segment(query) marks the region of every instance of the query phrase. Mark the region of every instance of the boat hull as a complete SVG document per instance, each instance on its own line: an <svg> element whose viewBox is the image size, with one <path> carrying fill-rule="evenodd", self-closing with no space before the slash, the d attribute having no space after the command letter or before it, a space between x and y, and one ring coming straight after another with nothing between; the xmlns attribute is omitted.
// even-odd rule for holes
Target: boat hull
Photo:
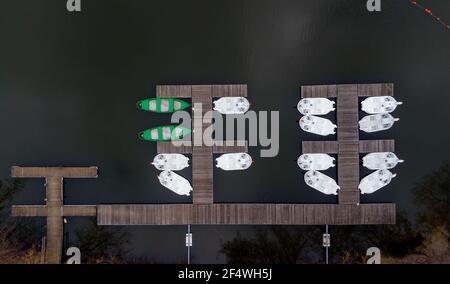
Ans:
<svg viewBox="0 0 450 284"><path fill-rule="evenodd" d="M189 196L191 191L194 189L192 187L188 180L172 171L163 171L159 174L158 178L161 184L162 185L175 193L179 195L184 195Z"/></svg>
<svg viewBox="0 0 450 284"><path fill-rule="evenodd" d="M164 170L179 171L184 169L185 168L189 167L188 160L189 162L189 158L181 154L175 153L162 153L155 156L153 161L152 164L156 169L160 170Z"/></svg>
<svg viewBox="0 0 450 284"><path fill-rule="evenodd" d="M330 100L326 98L305 98L300 100L297 106L298 111L302 114L305 115L325 115L335 110L334 106L335 102Z"/></svg>
<svg viewBox="0 0 450 284"><path fill-rule="evenodd" d="M174 98L150 98L148 99L141 100L137 102L137 108L141 110L157 113L172 113L178 111L183 110L191 106L190 104L183 100Z"/></svg>
<svg viewBox="0 0 450 284"><path fill-rule="evenodd" d="M140 140L149 141L175 141L182 140L190 134L191 130L180 126L170 125L165 126L160 126L148 129L140 132L138 136Z"/></svg>
<svg viewBox="0 0 450 284"><path fill-rule="evenodd" d="M392 96L378 96L374 97L370 97L366 99L361 102L361 110L369 114L373 114L390 113L394 111L398 105L402 104L401 102L397 102Z"/></svg>
<svg viewBox="0 0 450 284"><path fill-rule="evenodd" d="M304 154L299 157L297 161L298 166L303 170L309 171L310 170L326 170L330 168L335 166L334 163L334 158L327 154L317 153L319 154L313 153L315 154Z"/></svg>
<svg viewBox="0 0 450 284"><path fill-rule="evenodd" d="M250 104L248 100L244 97L223 97L216 100L213 102L214 106L213 109L218 112L225 115L230 114L243 114L249 110Z"/></svg>
<svg viewBox="0 0 450 284"><path fill-rule="evenodd" d="M394 153L390 152L376 152L374 153L370 153L363 157L363 166L369 169L374 170L378 170L391 169L395 167L398 163L402 163L403 161L398 158Z"/></svg>
<svg viewBox="0 0 450 284"><path fill-rule="evenodd" d="M217 162L216 167L220 168L226 171L246 170L250 167L252 163L252 159L250 155L246 153L231 153L227 154L224 154L217 158L216 161Z"/></svg>
<svg viewBox="0 0 450 284"><path fill-rule="evenodd" d="M389 170L378 170L363 178L360 183L358 187L360 190L362 195L363 194L370 194L375 192L388 185L391 181L396 175L391 173Z"/></svg>
<svg viewBox="0 0 450 284"><path fill-rule="evenodd" d="M328 176L319 172L320 171L309 171L305 173L304 179L306 184L311 187L324 194L331 195L337 195L340 188L337 184L335 180Z"/></svg>
<svg viewBox="0 0 450 284"><path fill-rule="evenodd" d="M324 136L332 135L336 133L335 128L336 130L337 126L327 119L311 115L305 115L300 119L299 124L302 130L306 132L312 133L317 135Z"/></svg>
<svg viewBox="0 0 450 284"><path fill-rule="evenodd" d="M391 128L395 122L399 120L398 118L394 118L392 115L385 113L384 114L380 114L368 115L362 118L359 122L359 124L360 130L369 133L377 132L387 130Z"/></svg>

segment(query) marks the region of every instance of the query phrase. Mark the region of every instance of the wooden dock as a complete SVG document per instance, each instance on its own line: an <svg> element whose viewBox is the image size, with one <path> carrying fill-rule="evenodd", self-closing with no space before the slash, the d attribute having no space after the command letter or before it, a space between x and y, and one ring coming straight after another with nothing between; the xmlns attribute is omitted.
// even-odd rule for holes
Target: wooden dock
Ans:
<svg viewBox="0 0 450 284"><path fill-rule="evenodd" d="M97 167L74 167L70 168L56 167L12 167L11 176L17 178L45 178L46 194L46 205L32 205L12 206L12 216L32 217L47 216L47 229L45 263L57 264L61 262L63 242L63 217L78 216L96 216L97 210L96 205L63 205L63 178L97 178Z"/></svg>
<svg viewBox="0 0 450 284"><path fill-rule="evenodd" d="M227 146L225 142L220 146L214 145L214 141L204 141L203 136L204 130L211 126L212 120L212 99L215 97L225 97L234 96L247 97L247 85L159 85L156 89L156 96L170 98L186 98L192 100L192 142L191 146L179 145L169 142L158 142L157 149L158 153L188 153L192 154L193 200L194 204L213 204L213 166L214 168L213 153L247 152L247 144L243 143L244 146L236 142L231 144L235 146Z"/></svg>
<svg viewBox="0 0 450 284"><path fill-rule="evenodd" d="M337 154L337 181L341 188L339 192L339 204L360 204L360 192L358 188L360 180L360 153L395 151L395 144L394 140L377 140L359 141L359 97L378 96L394 96L394 90L393 84L354 84L351 85L301 86L301 98L323 97L336 99L337 123L337 141L302 141L302 153L322 153Z"/></svg>
<svg viewBox="0 0 450 284"><path fill-rule="evenodd" d="M98 225L183 225L187 224L206 225L326 225L391 224L395 224L395 204L375 204L353 205L327 204L251 204L154 204L98 205L97 219Z"/></svg>
<svg viewBox="0 0 450 284"><path fill-rule="evenodd" d="M393 95L393 84L306 86L301 88L301 97L325 97L337 99L338 141L302 141L303 152L312 153L329 153L338 155L338 180L342 188L339 195L339 204L219 204L213 202L212 153L243 152L248 149L234 148L213 145L213 147L201 146L188 147L184 146L176 147L171 143L158 143L158 153L191 153L193 157L193 181L194 193L193 204L186 204L98 205L97 219L99 225L181 225L185 224L218 225L232 224L259 225L267 224L280 225L325 225L395 224L396 204L359 204L359 154L365 152L394 150L394 140L359 141L358 118L358 96ZM192 98L194 107L193 121L194 136L199 135L205 127L201 128L199 123L200 115L210 109L212 96L247 96L247 89L245 85L231 85L211 86L157 86L157 97ZM208 108L198 108L194 105L199 102ZM200 138L193 137L193 141Z"/></svg>
<svg viewBox="0 0 450 284"><path fill-rule="evenodd" d="M233 147L223 141L207 141L206 146L202 138L203 130L211 125L211 117L204 118L204 114L211 110L213 97L238 96L247 96L247 85L207 85L157 86L157 97L192 98L193 111L192 134L192 145L178 145L168 142L157 143L157 153L183 153L192 155L193 187L193 204L138 204L92 205L63 205L63 178L97 178L98 167L80 168L46 167L12 167L11 176L19 178L46 178L47 205L12 206L12 216L47 216L47 240L46 263L61 263L63 232L63 216L97 216L97 225L183 225L187 224L208 225L346 225L395 224L396 214L396 205L391 203L375 204L360 204L359 181L360 153L396 150L394 140L375 140L359 141L358 121L359 97L388 95L393 96L393 84L377 84L359 85L347 85L307 86L301 87L301 97L324 97L337 99L337 141L302 141L302 153L328 153L337 155L337 172L338 183L341 187L337 204L258 204L254 203L236 204L222 204L214 203L213 184L213 153L248 152L246 141L233 141Z"/></svg>

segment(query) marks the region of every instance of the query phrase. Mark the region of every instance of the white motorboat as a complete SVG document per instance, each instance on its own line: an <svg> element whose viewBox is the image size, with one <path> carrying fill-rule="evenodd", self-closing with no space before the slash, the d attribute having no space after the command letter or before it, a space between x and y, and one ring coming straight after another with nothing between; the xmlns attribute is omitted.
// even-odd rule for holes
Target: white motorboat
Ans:
<svg viewBox="0 0 450 284"><path fill-rule="evenodd" d="M239 170L243 170L247 169L251 166L252 162L252 159L250 155L246 153L231 153L227 154L224 154L217 158L216 160L217 164L216 165L217 167L227 171Z"/></svg>
<svg viewBox="0 0 450 284"><path fill-rule="evenodd" d="M395 118L391 115L387 113L383 113L385 114L380 114L368 115L363 118L359 121L359 125L360 129L361 130L368 133L381 131L389 129L393 126L394 122L398 121L400 119L396 118Z"/></svg>
<svg viewBox="0 0 450 284"><path fill-rule="evenodd" d="M299 124L301 128L302 129L307 132L323 136L327 136L336 133L335 129L338 127L334 124L328 119L315 116L311 115L305 115L300 119Z"/></svg>
<svg viewBox="0 0 450 284"><path fill-rule="evenodd" d="M299 101L299 102L297 106L298 111L302 114L305 115L325 115L329 113L330 112L335 110L334 106L335 102L330 100L326 98L304 98Z"/></svg>
<svg viewBox="0 0 450 284"><path fill-rule="evenodd" d="M394 153L390 152L373 152L375 153L370 153L363 157L363 166L369 169L374 170L380 170L391 169L395 167L398 163L401 163L405 161L399 159Z"/></svg>
<svg viewBox="0 0 450 284"><path fill-rule="evenodd" d="M363 178L360 183L358 188L361 190L361 194L369 194L374 192L388 185L391 181L396 175L397 174L393 174L388 170L378 170Z"/></svg>
<svg viewBox="0 0 450 284"><path fill-rule="evenodd" d="M392 112L396 109L397 105L401 105L402 103L403 102L398 102L391 96L377 96L373 97L369 97L367 98L361 102L362 108L363 111L369 114L391 113Z"/></svg>
<svg viewBox="0 0 450 284"><path fill-rule="evenodd" d="M340 188L337 184L335 180L328 176L319 172L320 171L309 171L305 173L304 179L307 185L325 194L330 195L337 195L337 192Z"/></svg>
<svg viewBox="0 0 450 284"><path fill-rule="evenodd" d="M334 163L335 158L334 158L327 154L317 153L314 153L310 154L303 154L298 158L297 162L299 167L303 170L309 171L310 170L326 170L330 168L335 166Z"/></svg>
<svg viewBox="0 0 450 284"><path fill-rule="evenodd" d="M188 180L174 172L165 170L166 171L162 171L159 175L158 178L161 184L162 185L167 188L179 195L184 195L189 196L191 191L193 190L191 185Z"/></svg>
<svg viewBox="0 0 450 284"><path fill-rule="evenodd" d="M152 163L155 167L156 169L161 170L167 170L178 171L190 166L188 165L189 158L181 154L175 153L163 153L155 156L153 161Z"/></svg>
<svg viewBox="0 0 450 284"><path fill-rule="evenodd" d="M243 114L249 110L250 104L248 100L244 97L223 97L219 99L214 101L214 110L217 111L222 114Z"/></svg>

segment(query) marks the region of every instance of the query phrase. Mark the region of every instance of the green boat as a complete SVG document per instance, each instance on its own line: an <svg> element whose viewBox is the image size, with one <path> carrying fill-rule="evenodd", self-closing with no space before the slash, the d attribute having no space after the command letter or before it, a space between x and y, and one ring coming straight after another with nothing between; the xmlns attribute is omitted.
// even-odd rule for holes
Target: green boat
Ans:
<svg viewBox="0 0 450 284"><path fill-rule="evenodd" d="M180 126L172 125L166 126L160 126L148 129L140 132L138 137L142 140L151 141L169 141L180 140L182 139L191 133L191 130Z"/></svg>
<svg viewBox="0 0 450 284"><path fill-rule="evenodd" d="M172 113L178 111L183 110L191 106L190 104L180 99L172 98L152 98L148 99L141 100L137 102L137 109L143 110L151 112L162 113Z"/></svg>

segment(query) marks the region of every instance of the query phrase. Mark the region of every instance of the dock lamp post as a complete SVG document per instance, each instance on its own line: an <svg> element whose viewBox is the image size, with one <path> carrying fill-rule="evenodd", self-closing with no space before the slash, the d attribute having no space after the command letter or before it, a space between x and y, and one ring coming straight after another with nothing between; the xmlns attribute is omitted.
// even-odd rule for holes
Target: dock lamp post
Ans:
<svg viewBox="0 0 450 284"><path fill-rule="evenodd" d="M190 260L191 256L190 248L192 247L192 234L190 230L190 224L188 224L188 232L187 232L185 240L187 249L187 263L190 264Z"/></svg>
<svg viewBox="0 0 450 284"><path fill-rule="evenodd" d="M328 225L326 225L325 235L324 233L323 236L323 247L325 247L325 259L327 265L328 263L328 249L330 246L330 234L328 232Z"/></svg>

